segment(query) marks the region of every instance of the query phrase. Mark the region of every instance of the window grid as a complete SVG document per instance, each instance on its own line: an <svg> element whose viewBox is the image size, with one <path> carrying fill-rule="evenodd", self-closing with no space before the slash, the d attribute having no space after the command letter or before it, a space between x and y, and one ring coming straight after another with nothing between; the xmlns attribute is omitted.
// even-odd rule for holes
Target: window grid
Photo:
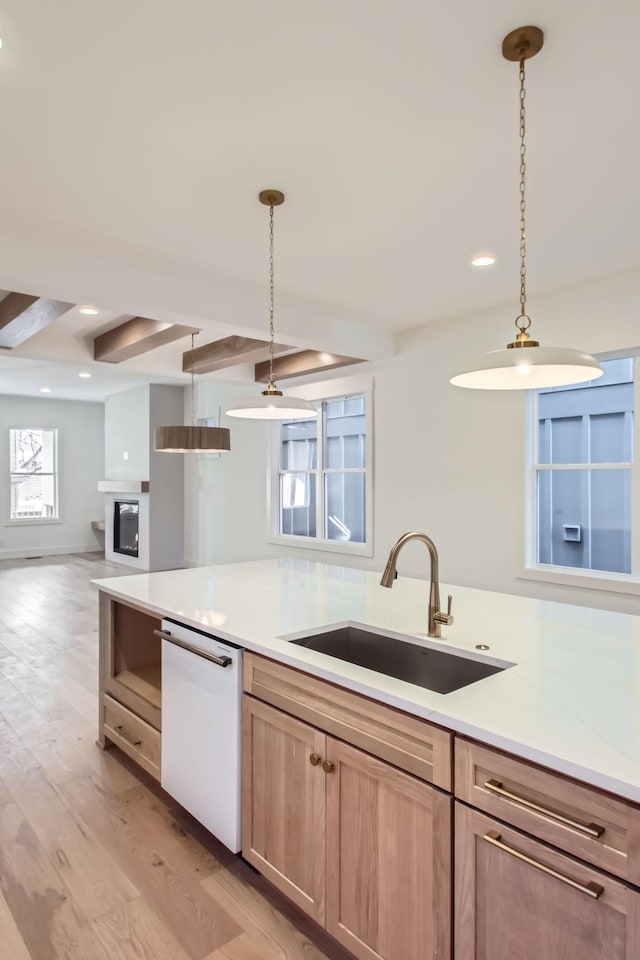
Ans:
<svg viewBox="0 0 640 960"><path fill-rule="evenodd" d="M640 466L636 451L640 450L640 389L637 359L627 353L611 359L631 359L632 368L633 411L622 411L627 432L631 439L631 459L602 462L592 462L592 421L599 415L589 412L581 416L581 453L584 461L567 463L540 462L540 424L545 422L548 430L549 420L539 420L539 391L533 391L530 409L531 436L527 489L527 498L529 505L529 517L527 521L526 554L526 564L528 569L568 570L568 566L549 560L540 560L541 542L541 521L539 495L540 478L546 475L549 479L566 471L574 471L584 475L585 496L590 508L593 501L592 487L597 475L609 486L601 471L625 471L629 474L630 498L629 522L630 534L627 555L627 569L623 572L592 565L592 538L588 536L586 563L569 568L578 575L602 574L607 573L623 579L640 577ZM550 445L544 459L553 460L553 451ZM551 523L552 518L547 516L547 522ZM591 528L591 518L589 514L589 528Z"/></svg>
<svg viewBox="0 0 640 960"><path fill-rule="evenodd" d="M57 454L57 430L44 428L10 428L9 433L10 497L9 518L10 522L35 522L59 519ZM48 469L44 469L45 463Z"/></svg>
<svg viewBox="0 0 640 960"><path fill-rule="evenodd" d="M277 494L277 526L273 534L293 542L320 545L335 545L343 542L342 537L346 537L350 546L365 547L370 538L366 483L367 473L367 445L371 442L367 425L359 439L359 450L363 467L328 467L328 406L337 402L343 403L343 417L352 415L344 411L344 405L351 400L361 400L365 423L369 423L370 411L366 393L355 393L342 396L319 400L314 404L318 410L315 455L315 467L311 466L312 458L307 453L312 441L306 440L307 455L301 459L307 466L291 468L283 465L282 437L282 427L278 429L276 482ZM347 536L351 533L337 514L329 518L327 480L334 476L361 476L363 485L362 539L352 540ZM285 532L284 528L285 492L290 506L307 507L307 534ZM330 537L328 528L330 523L336 528L336 537ZM291 482L296 478L309 481L297 487ZM315 499L312 523L310 499L313 492ZM339 441L344 452L344 436L330 438ZM344 453L341 459L344 463Z"/></svg>

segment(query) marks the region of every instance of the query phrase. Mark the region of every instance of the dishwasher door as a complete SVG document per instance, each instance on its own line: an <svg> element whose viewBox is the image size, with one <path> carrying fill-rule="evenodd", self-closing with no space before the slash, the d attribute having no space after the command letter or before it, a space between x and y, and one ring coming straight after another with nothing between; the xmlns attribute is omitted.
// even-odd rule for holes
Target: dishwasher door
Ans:
<svg viewBox="0 0 640 960"><path fill-rule="evenodd" d="M241 708L242 650L168 620L162 621L162 709L161 786L227 847L236 854L241 848Z"/></svg>

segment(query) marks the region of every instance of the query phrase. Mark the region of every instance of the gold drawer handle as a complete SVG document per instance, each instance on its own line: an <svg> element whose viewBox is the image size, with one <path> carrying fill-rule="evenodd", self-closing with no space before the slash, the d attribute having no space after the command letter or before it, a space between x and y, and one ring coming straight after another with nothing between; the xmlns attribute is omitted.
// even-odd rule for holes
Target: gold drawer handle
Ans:
<svg viewBox="0 0 640 960"><path fill-rule="evenodd" d="M312 753L309 758L309 761L312 766L317 766L321 763L321 759L322 759L320 755L316 753Z"/></svg>
<svg viewBox="0 0 640 960"><path fill-rule="evenodd" d="M502 782L495 779L491 779L485 782L484 787L491 792L501 797L554 820L586 835L593 838L600 838L605 832L605 827L594 823L586 824L568 817L537 804L532 801L512 793L504 789Z"/></svg>
<svg viewBox="0 0 640 960"><path fill-rule="evenodd" d="M143 742L140 740L134 740L128 736L122 725L117 725L116 728L122 738L133 746L136 747L140 746Z"/></svg>
<svg viewBox="0 0 640 960"><path fill-rule="evenodd" d="M322 765L322 767L325 773L331 773L334 769L334 763L328 760L325 760Z"/></svg>
<svg viewBox="0 0 640 960"><path fill-rule="evenodd" d="M491 830L484 836L484 840L504 852L546 874L554 877L564 883L594 899L598 899L604 892L604 888L600 885L593 881L583 884L553 869L509 846L502 841L500 832Z"/></svg>

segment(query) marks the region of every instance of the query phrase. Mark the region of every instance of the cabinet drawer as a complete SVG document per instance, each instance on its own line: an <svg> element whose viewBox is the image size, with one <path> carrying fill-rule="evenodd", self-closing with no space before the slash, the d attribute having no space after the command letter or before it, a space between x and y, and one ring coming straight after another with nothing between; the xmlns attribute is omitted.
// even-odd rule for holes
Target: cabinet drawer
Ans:
<svg viewBox="0 0 640 960"><path fill-rule="evenodd" d="M452 737L450 733L427 722L292 668L251 653L244 653L244 688L246 692L388 762L446 790L452 790Z"/></svg>
<svg viewBox="0 0 640 960"><path fill-rule="evenodd" d="M551 957L572 960L635 960L640 956L640 892L587 864L559 852L495 819L456 803L455 830L455 956L467 960L538 960Z"/></svg>
<svg viewBox="0 0 640 960"><path fill-rule="evenodd" d="M140 765L145 770L155 778L160 781L161 734L142 719L106 694L103 697L103 722L105 735Z"/></svg>
<svg viewBox="0 0 640 960"><path fill-rule="evenodd" d="M545 769L470 741L457 737L455 747L455 791L456 797L611 873L636 884L640 883L640 810L629 803Z"/></svg>

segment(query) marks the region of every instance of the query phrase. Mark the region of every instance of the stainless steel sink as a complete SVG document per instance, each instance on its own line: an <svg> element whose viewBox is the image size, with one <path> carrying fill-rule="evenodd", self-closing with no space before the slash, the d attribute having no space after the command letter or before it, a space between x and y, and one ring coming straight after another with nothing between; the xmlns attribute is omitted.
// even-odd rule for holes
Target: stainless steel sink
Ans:
<svg viewBox="0 0 640 960"><path fill-rule="evenodd" d="M471 657L464 656L369 631L355 626L342 626L312 635L292 640L291 643L309 648L327 655L422 687L442 694L446 694L505 670L514 664L504 662L500 665Z"/></svg>

